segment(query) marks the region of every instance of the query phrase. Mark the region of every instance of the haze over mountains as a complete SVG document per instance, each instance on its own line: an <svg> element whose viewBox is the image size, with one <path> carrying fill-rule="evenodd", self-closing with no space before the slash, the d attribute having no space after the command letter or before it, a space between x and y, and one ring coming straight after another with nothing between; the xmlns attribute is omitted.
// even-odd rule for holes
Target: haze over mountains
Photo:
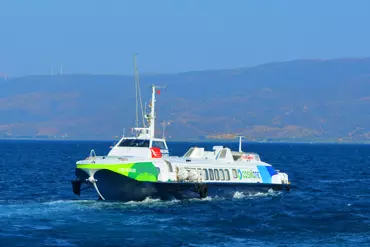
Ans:
<svg viewBox="0 0 370 247"><path fill-rule="evenodd" d="M370 141L370 58L358 59L312 60L300 60L266 64L254 67L229 70L199 71L185 73L161 75L139 75L144 104L149 102L151 84L168 86L157 98L157 135L162 136L162 128L160 124L163 120L172 122L166 128L166 135L169 140L235 138L233 134L246 136L250 140L317 141L338 141L361 142ZM72 139L111 139L122 134L123 128L129 133L135 122L135 89L133 76L101 75L35 75L15 78L0 79L0 135L7 137L41 136L51 138L60 137L66 134Z"/></svg>

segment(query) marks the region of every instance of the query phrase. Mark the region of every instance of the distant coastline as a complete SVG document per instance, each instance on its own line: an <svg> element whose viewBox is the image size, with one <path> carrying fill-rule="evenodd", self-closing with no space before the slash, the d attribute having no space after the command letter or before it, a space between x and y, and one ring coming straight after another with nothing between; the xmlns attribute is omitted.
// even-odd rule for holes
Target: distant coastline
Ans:
<svg viewBox="0 0 370 247"><path fill-rule="evenodd" d="M309 141L305 140L284 139L278 140L255 140L243 139L243 143L260 144L310 144L362 144L366 145L370 144L370 141L346 141L324 140L313 140ZM79 142L77 141L90 142L110 142L115 143L119 141L119 139L99 139L93 138L89 139L77 138L0 138L0 141L50 141ZM186 139L171 139L166 141L169 143L210 143L223 144L238 143L238 140L234 139L201 139L190 138Z"/></svg>

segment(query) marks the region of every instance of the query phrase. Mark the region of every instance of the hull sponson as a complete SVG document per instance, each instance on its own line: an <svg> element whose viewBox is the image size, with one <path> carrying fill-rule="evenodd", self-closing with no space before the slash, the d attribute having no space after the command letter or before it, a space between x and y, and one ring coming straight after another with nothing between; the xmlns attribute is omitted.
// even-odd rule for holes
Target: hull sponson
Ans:
<svg viewBox="0 0 370 247"><path fill-rule="evenodd" d="M141 201L148 197L157 198L164 200L175 199L183 199L200 198L200 196L197 183L190 183L186 182L182 183L168 182L144 182L133 179L108 170L103 169L96 172L94 176L97 181L97 186L101 194L105 200L116 201ZM211 183L205 183L207 187L207 192L206 196L215 197L215 196L226 197L232 197L237 192L249 193L266 192L270 189L277 190L283 190L287 185L279 184L233 183L221 183L213 182ZM76 174L80 180L85 179L88 177L87 173L80 169L76 169Z"/></svg>
<svg viewBox="0 0 370 247"><path fill-rule="evenodd" d="M78 164L76 168L83 169L94 169L98 170L102 169L111 171L118 174L131 178L138 181L149 181L153 182L158 181L159 172L152 162L139 162L137 163L115 164Z"/></svg>

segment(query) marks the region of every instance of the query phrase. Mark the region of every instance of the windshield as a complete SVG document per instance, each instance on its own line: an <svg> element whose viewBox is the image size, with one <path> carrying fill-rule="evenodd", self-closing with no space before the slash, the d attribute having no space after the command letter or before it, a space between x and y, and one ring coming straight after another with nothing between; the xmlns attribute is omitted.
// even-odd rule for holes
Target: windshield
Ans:
<svg viewBox="0 0 370 247"><path fill-rule="evenodd" d="M121 142L118 146L123 147L149 147L149 140L132 139L126 139L122 141Z"/></svg>
<svg viewBox="0 0 370 247"><path fill-rule="evenodd" d="M156 147L162 149L166 149L166 147L164 143L165 142L159 141L153 141L152 144L153 147Z"/></svg>

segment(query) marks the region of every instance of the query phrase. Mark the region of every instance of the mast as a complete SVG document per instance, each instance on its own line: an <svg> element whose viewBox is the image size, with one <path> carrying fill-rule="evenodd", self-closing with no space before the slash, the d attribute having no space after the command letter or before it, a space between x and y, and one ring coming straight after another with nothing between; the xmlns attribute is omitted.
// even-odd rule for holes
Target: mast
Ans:
<svg viewBox="0 0 370 247"><path fill-rule="evenodd" d="M239 152L242 152L241 146L242 148L242 143L241 139L242 141L242 136L239 136Z"/></svg>
<svg viewBox="0 0 370 247"><path fill-rule="evenodd" d="M149 129L150 127L150 138L154 138L155 130L155 92L156 94L155 89L156 88L153 84L152 87L152 97L151 108L150 117L151 119Z"/></svg>
<svg viewBox="0 0 370 247"><path fill-rule="evenodd" d="M164 88L164 86L158 86L152 85L152 95L151 106L150 119L150 123L149 127L150 131L150 138L154 138L155 132L155 117L156 119L155 112L155 101L156 103L155 96L157 92L159 95L159 91L156 92L156 88Z"/></svg>

